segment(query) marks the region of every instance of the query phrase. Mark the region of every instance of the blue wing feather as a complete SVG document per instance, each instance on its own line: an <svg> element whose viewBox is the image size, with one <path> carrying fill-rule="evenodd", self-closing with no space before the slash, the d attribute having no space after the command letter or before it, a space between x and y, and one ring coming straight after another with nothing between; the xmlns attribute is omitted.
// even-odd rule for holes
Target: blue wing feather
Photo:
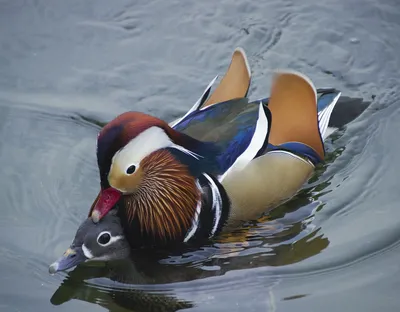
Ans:
<svg viewBox="0 0 400 312"><path fill-rule="evenodd" d="M205 109L192 112L173 127L176 130L189 135L201 141L210 141L217 146L220 152L217 159L219 169L218 172L210 172L216 175L223 174L249 146L255 132L259 111L259 102L255 102L249 103L245 97L240 99L230 100L219 104L207 107Z"/></svg>

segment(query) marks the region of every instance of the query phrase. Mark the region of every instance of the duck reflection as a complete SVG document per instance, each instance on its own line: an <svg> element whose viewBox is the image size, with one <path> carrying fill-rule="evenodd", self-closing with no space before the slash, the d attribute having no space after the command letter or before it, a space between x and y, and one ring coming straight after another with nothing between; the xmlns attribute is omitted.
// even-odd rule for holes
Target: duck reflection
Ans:
<svg viewBox="0 0 400 312"><path fill-rule="evenodd" d="M79 266L69 273L63 282L53 295L50 300L53 305L61 305L73 299L100 305L110 311L157 311L170 312L193 307L193 303L188 301L177 298L174 294L170 294L165 290L165 294L155 293L150 290L146 290L140 289L140 285L147 283L155 283L151 275L147 276L138 270L132 259L112 261L96 265L83 265ZM97 284L90 283L90 280L100 278L106 279L105 286L100 282ZM121 283L130 285L130 288L121 287Z"/></svg>

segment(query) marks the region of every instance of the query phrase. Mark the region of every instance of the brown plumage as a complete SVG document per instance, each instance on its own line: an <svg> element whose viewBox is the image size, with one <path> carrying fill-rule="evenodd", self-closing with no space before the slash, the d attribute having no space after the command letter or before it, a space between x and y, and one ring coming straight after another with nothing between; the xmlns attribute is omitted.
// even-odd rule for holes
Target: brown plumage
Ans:
<svg viewBox="0 0 400 312"><path fill-rule="evenodd" d="M160 150L152 153L142 160L140 166L143 171L143 176L138 186L137 190L134 194L123 196L123 211L129 224L137 218L141 233L145 232L154 238L164 240L175 240L180 238L190 227L196 212L197 203L201 199L201 195L196 185L195 179L189 172L186 166L176 160L172 154L166 150Z"/></svg>

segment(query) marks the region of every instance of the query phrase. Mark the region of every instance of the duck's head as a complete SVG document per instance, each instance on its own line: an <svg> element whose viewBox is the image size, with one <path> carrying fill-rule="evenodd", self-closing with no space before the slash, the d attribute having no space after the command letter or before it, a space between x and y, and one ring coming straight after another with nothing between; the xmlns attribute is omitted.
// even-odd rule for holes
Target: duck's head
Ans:
<svg viewBox="0 0 400 312"><path fill-rule="evenodd" d="M209 153L207 145L173 129L165 122L157 118L138 112L128 112L119 116L106 125L99 134L97 144L97 157L101 183L101 190L93 204L89 214L94 222L98 222L113 208L117 205L124 229L135 227L134 232L162 240L178 239L191 225L201 194L195 178L205 157L197 154L198 151Z"/></svg>
<svg viewBox="0 0 400 312"><path fill-rule="evenodd" d="M121 259L129 256L130 248L128 241L125 239L120 220L115 211L112 211L103 218L102 218L101 222L95 223L88 217L80 226L77 231L74 239L71 245L64 253L62 257L49 266L49 272L53 274L59 271L63 271L71 268L85 261L105 261Z"/></svg>

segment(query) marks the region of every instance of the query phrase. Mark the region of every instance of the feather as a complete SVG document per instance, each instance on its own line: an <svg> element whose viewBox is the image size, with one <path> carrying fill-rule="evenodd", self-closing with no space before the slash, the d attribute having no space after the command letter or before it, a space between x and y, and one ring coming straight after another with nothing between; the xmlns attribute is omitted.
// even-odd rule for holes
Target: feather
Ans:
<svg viewBox="0 0 400 312"><path fill-rule="evenodd" d="M144 159L141 164L144 173L143 178L137 192L131 195L124 196L124 206L122 210L126 217L127 223L130 228L128 232L149 236L154 240L158 240L166 242L172 240L183 240L184 235L191 228L196 212L196 208L201 198L201 194L196 184L196 180L194 176L190 174L188 167L180 162L166 149L162 149L152 153ZM131 240L135 237L129 237Z"/></svg>

